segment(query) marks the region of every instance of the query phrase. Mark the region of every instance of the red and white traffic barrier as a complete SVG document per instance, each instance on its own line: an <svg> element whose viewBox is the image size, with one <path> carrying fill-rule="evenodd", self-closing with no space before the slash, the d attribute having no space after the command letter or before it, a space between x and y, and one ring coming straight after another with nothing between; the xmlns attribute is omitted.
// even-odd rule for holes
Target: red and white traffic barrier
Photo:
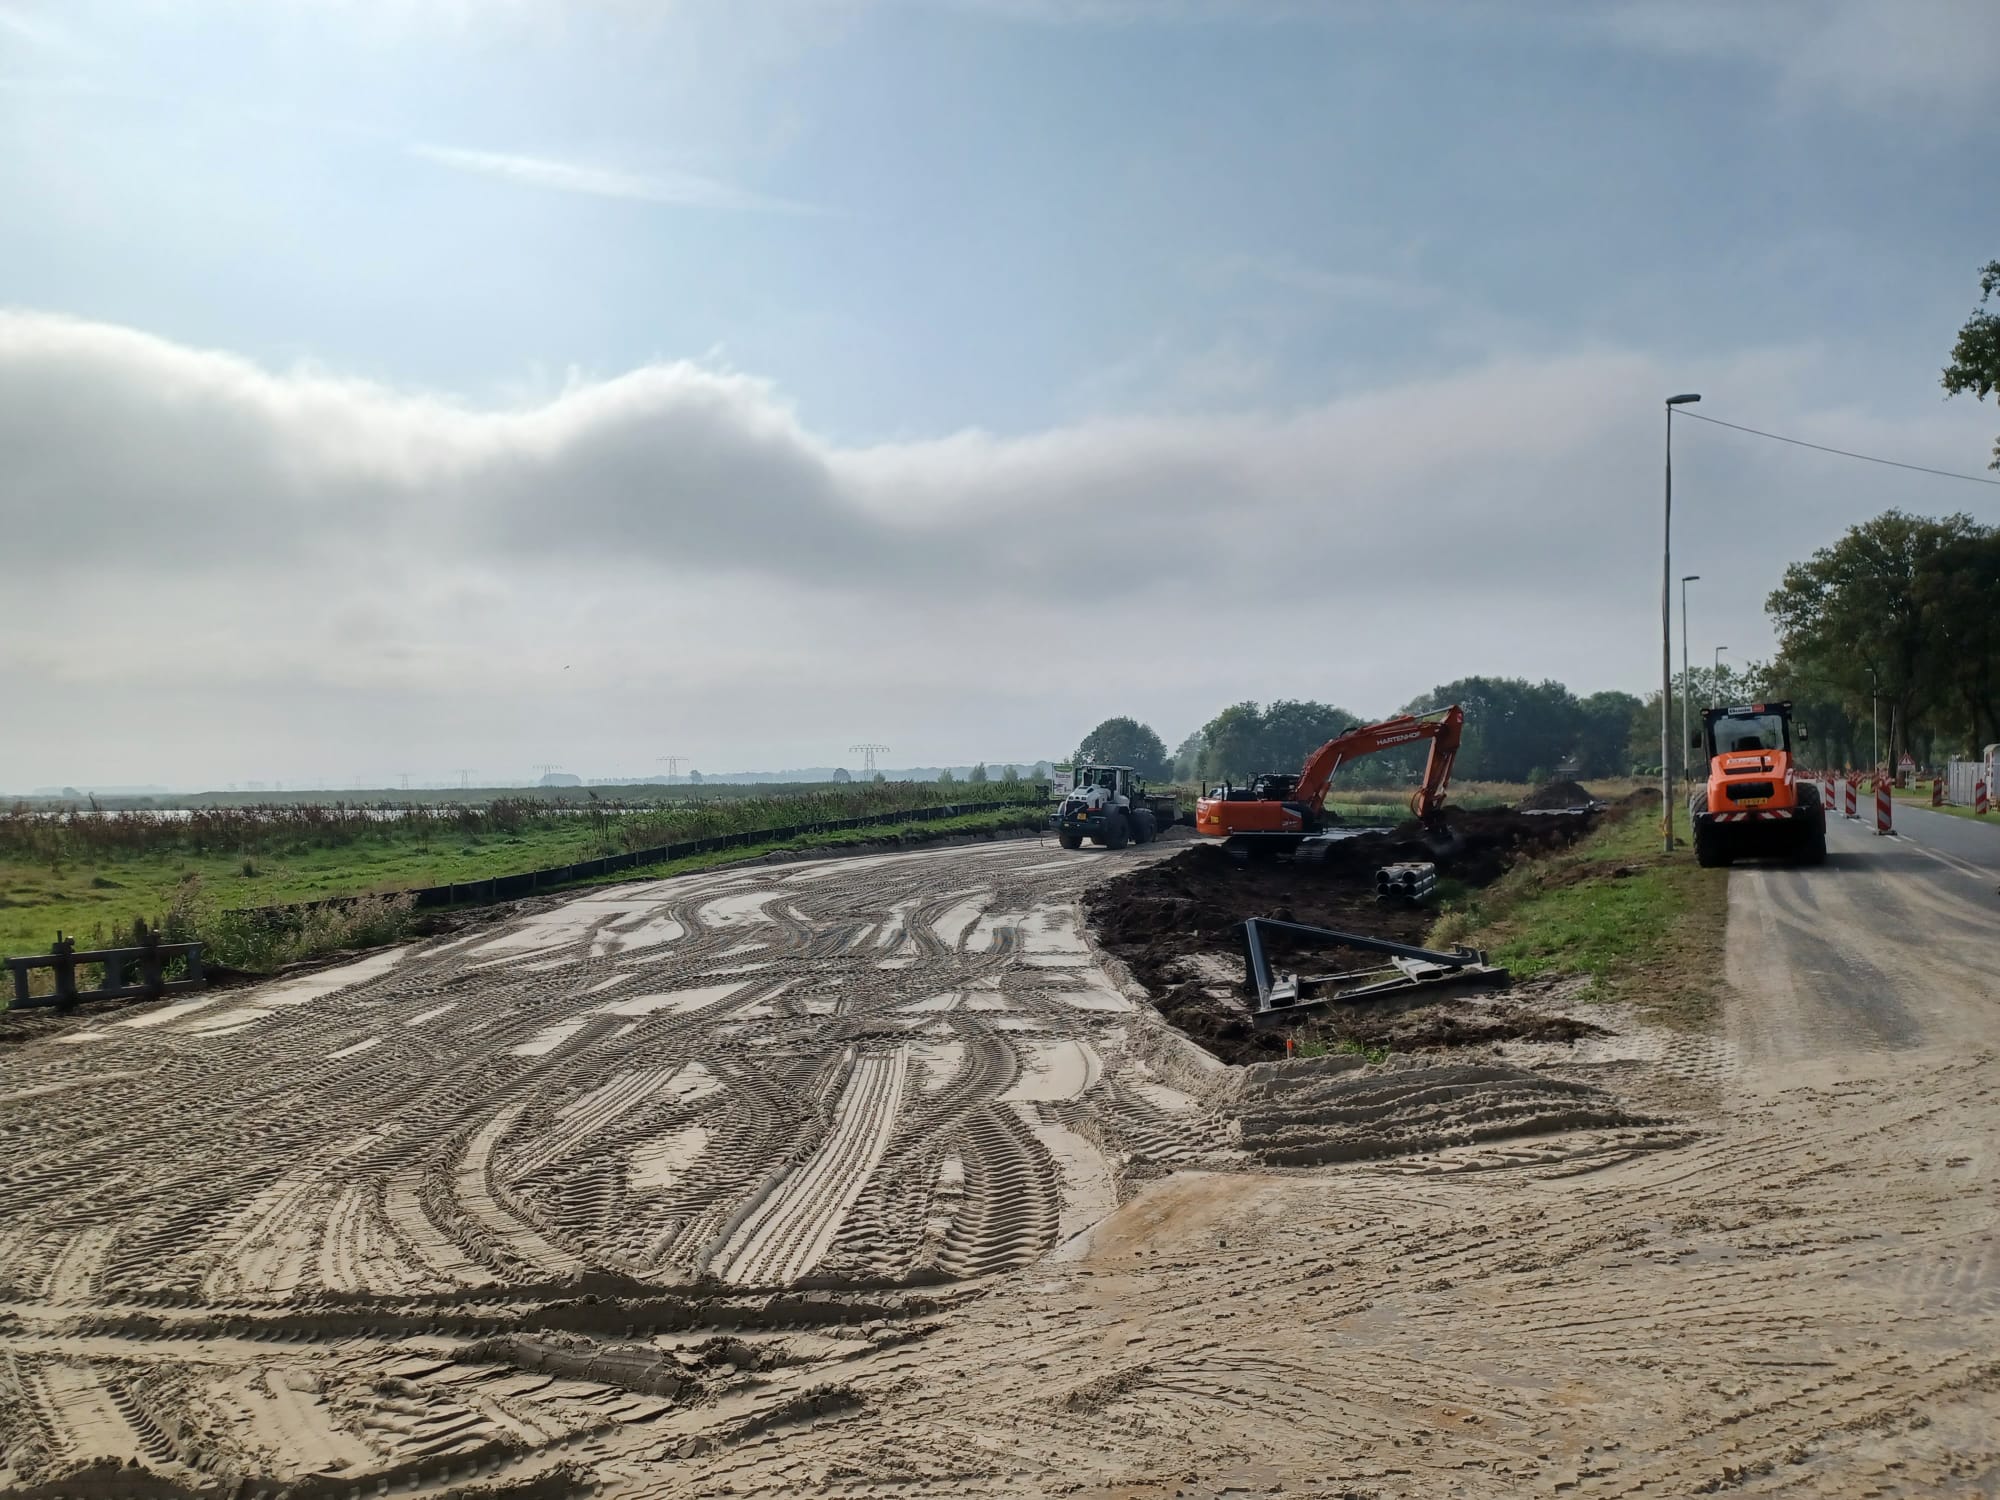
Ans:
<svg viewBox="0 0 2000 1500"><path fill-rule="evenodd" d="M1975 781L1973 809L1976 815L1985 816L1989 810L1989 801L1987 783L1981 779Z"/></svg>
<svg viewBox="0 0 2000 1500"><path fill-rule="evenodd" d="M1849 819L1858 819L1858 778L1850 774L1845 780L1845 816Z"/></svg>
<svg viewBox="0 0 2000 1500"><path fill-rule="evenodd" d="M1940 808L1944 806L1944 780L1940 777L1933 779L1930 805L1934 808Z"/></svg>
<svg viewBox="0 0 2000 1500"><path fill-rule="evenodd" d="M1886 777L1877 777L1875 783L1875 833L1879 836L1893 835L1893 824L1891 781Z"/></svg>

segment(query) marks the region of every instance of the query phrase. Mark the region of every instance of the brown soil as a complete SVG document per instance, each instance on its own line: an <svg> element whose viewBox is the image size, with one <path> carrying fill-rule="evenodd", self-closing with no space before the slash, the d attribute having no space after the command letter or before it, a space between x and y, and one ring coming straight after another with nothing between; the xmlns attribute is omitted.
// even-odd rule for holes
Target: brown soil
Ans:
<svg viewBox="0 0 2000 1500"><path fill-rule="evenodd" d="M1554 780L1536 787L1516 805L1523 810L1557 810L1590 806L1595 800L1586 788L1573 781Z"/></svg>
<svg viewBox="0 0 2000 1500"><path fill-rule="evenodd" d="M1612 1034L1607 1029L1570 1016L1539 1011L1515 1003L1451 1000L1388 1010L1379 1005L1345 1011L1332 1016L1314 1028L1336 1042L1403 1053L1488 1045L1506 1041L1569 1042Z"/></svg>
<svg viewBox="0 0 2000 1500"><path fill-rule="evenodd" d="M1412 859L1435 860L1443 877L1472 887L1487 884L1520 860L1566 847L1594 825L1595 817L1527 817L1508 810L1460 811L1450 813L1451 847L1442 853L1419 840L1419 825L1407 822L1392 833L1363 835L1334 845L1323 864L1265 861L1238 864L1214 844L1197 844L1174 858L1140 867L1086 894L1086 914L1098 944L1122 961L1169 1021L1226 1062L1248 1062L1283 1054L1288 1032L1251 1026L1239 926L1248 917L1269 917L1420 945L1436 915L1432 908L1382 904L1374 898L1374 871L1383 864ZM1326 1019L1317 1029L1331 1037L1399 1050L1476 1044L1509 1038L1569 1040L1546 1029L1559 1019L1510 1008L1454 1001L1423 1006L1421 1019L1376 1005ZM1378 957L1353 950L1315 948L1311 968L1321 973L1373 966ZM1275 938L1268 948L1276 957L1298 950Z"/></svg>

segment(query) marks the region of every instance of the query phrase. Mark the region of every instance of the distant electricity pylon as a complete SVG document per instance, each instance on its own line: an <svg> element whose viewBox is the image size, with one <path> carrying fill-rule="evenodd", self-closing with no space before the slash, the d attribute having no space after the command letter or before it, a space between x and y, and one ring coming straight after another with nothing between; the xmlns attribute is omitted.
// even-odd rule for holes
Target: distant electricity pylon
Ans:
<svg viewBox="0 0 2000 1500"><path fill-rule="evenodd" d="M409 791L411 779L411 774L406 771L400 774L401 789L405 791Z"/></svg>
<svg viewBox="0 0 2000 1500"><path fill-rule="evenodd" d="M877 769L877 754L885 754L892 748L885 744L866 742L850 746L850 753L856 753L862 756L864 774L873 774Z"/></svg>
<svg viewBox="0 0 2000 1500"><path fill-rule="evenodd" d="M668 771L668 779L669 785L677 782L681 764L687 757L676 755L656 756L657 762L667 765Z"/></svg>
<svg viewBox="0 0 2000 1500"><path fill-rule="evenodd" d="M561 768L557 763L540 763L534 766L543 780Z"/></svg>
<svg viewBox="0 0 2000 1500"><path fill-rule="evenodd" d="M461 768L458 773L460 789L469 789L470 786L471 770L466 768Z"/></svg>

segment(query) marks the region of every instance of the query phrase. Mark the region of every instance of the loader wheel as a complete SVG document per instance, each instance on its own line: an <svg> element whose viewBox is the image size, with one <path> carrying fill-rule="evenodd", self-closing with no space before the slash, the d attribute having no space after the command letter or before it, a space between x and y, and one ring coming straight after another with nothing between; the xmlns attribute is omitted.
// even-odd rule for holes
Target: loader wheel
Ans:
<svg viewBox="0 0 2000 1500"><path fill-rule="evenodd" d="M1151 843L1157 835L1157 826L1154 814L1148 809L1139 809L1132 814L1133 842L1142 845Z"/></svg>
<svg viewBox="0 0 2000 1500"><path fill-rule="evenodd" d="M1125 815L1117 811L1107 816L1103 844L1107 849L1116 850L1125 848L1130 840L1130 828Z"/></svg>
<svg viewBox="0 0 2000 1500"><path fill-rule="evenodd" d="M1066 830L1059 832L1059 842L1064 849L1073 850L1081 848L1083 841L1083 835Z"/></svg>
<svg viewBox="0 0 2000 1500"><path fill-rule="evenodd" d="M1798 864L1809 866L1823 865L1827 855L1827 843L1825 817L1822 811L1818 817L1808 820L1796 857Z"/></svg>
<svg viewBox="0 0 2000 1500"><path fill-rule="evenodd" d="M1727 867L1732 863L1733 857L1722 845L1717 826L1707 819L1696 819L1694 829L1694 846L1698 865L1704 868Z"/></svg>

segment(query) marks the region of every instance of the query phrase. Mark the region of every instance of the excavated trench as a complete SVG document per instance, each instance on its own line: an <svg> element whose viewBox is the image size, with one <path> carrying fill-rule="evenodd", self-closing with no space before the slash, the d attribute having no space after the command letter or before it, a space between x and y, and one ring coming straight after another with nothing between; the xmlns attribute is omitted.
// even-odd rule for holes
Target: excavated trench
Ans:
<svg viewBox="0 0 2000 1500"><path fill-rule="evenodd" d="M1442 880L1470 890L1487 885L1517 863L1565 849L1596 825L1598 811L1543 815L1495 809L1450 812L1451 840L1441 847L1425 842L1414 821L1389 832L1360 834L1333 845L1322 864L1276 860L1239 863L1214 844L1195 844L1173 858L1127 872L1085 894L1086 917L1101 948L1124 963L1170 1023L1226 1062L1249 1063L1283 1056L1293 1029L1251 1026L1251 990L1244 975L1240 927L1248 917L1273 918L1422 946L1437 914L1430 906L1386 905L1375 898L1374 872L1383 865L1406 860L1435 861ZM1504 1000L1460 998L1418 1003L1382 1001L1325 1013L1307 1029L1316 1043L1405 1052L1455 1048L1509 1040L1566 1041L1603 1033L1599 1027ZM1313 949L1310 972L1329 973L1379 965L1379 957L1351 950ZM1279 962L1302 950L1275 936L1268 948Z"/></svg>

